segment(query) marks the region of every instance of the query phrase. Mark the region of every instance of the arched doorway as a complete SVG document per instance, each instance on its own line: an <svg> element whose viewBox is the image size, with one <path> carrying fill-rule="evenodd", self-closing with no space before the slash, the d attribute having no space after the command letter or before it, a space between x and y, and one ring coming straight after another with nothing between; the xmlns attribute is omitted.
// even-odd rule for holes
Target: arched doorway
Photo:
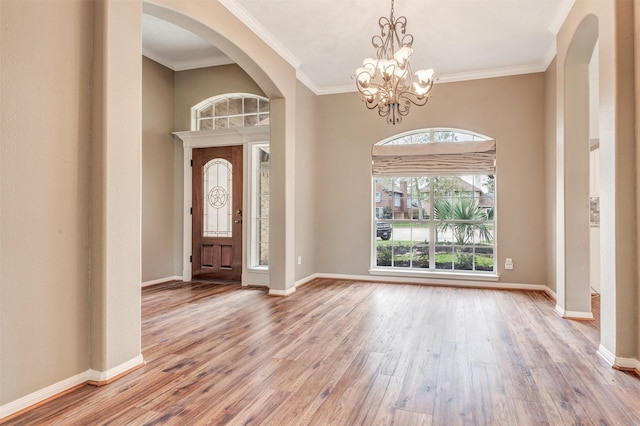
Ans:
<svg viewBox="0 0 640 426"><path fill-rule="evenodd" d="M271 161L270 165L271 181L270 214L273 219L270 225L269 250L275 260L270 263L269 272L270 294L283 295L295 291L294 266L294 175L293 158L295 129L294 125L296 84L295 69L232 15L225 7L218 3L190 2L186 4L171 3L165 6L162 1L144 1L143 6L144 12L182 27L196 34L221 50L241 67L260 87L270 101L270 129Z"/></svg>
<svg viewBox="0 0 640 426"><path fill-rule="evenodd" d="M559 204L563 211L564 232L557 235L564 250L558 270L557 285L557 302L556 311L565 318L584 319L592 319L589 267L590 249L589 227L590 223L589 208L589 159L590 155L589 76L589 66L598 37L598 17L589 14L581 23L576 30L567 53L564 69L565 95L564 100L564 170L562 186L564 190Z"/></svg>

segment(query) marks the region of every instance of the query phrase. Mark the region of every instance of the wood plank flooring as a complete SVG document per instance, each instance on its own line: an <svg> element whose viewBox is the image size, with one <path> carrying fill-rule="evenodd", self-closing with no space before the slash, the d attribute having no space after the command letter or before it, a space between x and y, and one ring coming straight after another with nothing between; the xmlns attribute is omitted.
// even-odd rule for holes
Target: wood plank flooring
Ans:
<svg viewBox="0 0 640 426"><path fill-rule="evenodd" d="M85 386L10 421L11 425L199 425L203 424L260 425L550 425L597 424L620 425L640 424L640 379L632 374L613 370L596 355L599 338L597 321L572 321L560 319L553 311L554 305L543 293L324 280L314 280L287 298L270 297L262 290L199 282L166 284L142 290L143 350L146 366L105 387Z"/></svg>

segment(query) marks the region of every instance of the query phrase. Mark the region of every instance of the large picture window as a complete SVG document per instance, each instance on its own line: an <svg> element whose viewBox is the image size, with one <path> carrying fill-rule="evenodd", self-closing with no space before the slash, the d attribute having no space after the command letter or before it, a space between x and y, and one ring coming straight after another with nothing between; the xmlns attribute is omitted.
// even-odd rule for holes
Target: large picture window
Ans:
<svg viewBox="0 0 640 426"><path fill-rule="evenodd" d="M374 226L373 269L379 269L475 273L480 274L495 274L495 141L475 133L448 129L430 129L394 138L377 145L373 151L373 194L379 194L373 201Z"/></svg>

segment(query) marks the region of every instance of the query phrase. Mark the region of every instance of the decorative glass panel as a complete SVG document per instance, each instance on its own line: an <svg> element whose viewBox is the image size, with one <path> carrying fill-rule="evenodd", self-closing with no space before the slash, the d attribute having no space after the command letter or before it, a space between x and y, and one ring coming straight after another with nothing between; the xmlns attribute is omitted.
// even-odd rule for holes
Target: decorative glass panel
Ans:
<svg viewBox="0 0 640 426"><path fill-rule="evenodd" d="M259 229L258 242L259 240L258 251L259 265L264 266L268 265L269 255L268 245L269 239L269 181L270 177L269 166L269 153L261 148L258 167L259 169L257 194L258 198L258 211Z"/></svg>
<svg viewBox="0 0 640 426"><path fill-rule="evenodd" d="M244 118L244 127L251 127L257 125L257 115L245 115Z"/></svg>
<svg viewBox="0 0 640 426"><path fill-rule="evenodd" d="M232 166L230 162L224 159L219 158L215 158L205 164L204 169L204 182L203 237L232 237L233 210L232 207Z"/></svg>
<svg viewBox="0 0 640 426"><path fill-rule="evenodd" d="M200 111L200 117L212 117L213 115L213 108L210 104L209 106L205 108Z"/></svg>
<svg viewBox="0 0 640 426"><path fill-rule="evenodd" d="M253 193L251 217L251 267L266 267L269 263L269 193L270 189L269 184L269 149L268 145L254 145L252 151L252 169L251 167Z"/></svg>
<svg viewBox="0 0 640 426"><path fill-rule="evenodd" d="M215 103L215 116L225 116L229 114L228 103L228 99L224 99Z"/></svg>
<svg viewBox="0 0 640 426"><path fill-rule="evenodd" d="M259 116L259 120L258 124L261 125L268 125L269 123L269 114L267 113L265 114L260 114Z"/></svg>
<svg viewBox="0 0 640 426"><path fill-rule="evenodd" d="M216 118L215 121L215 128L218 129L223 129L228 127L228 120L225 116L225 118Z"/></svg>
<svg viewBox="0 0 640 426"><path fill-rule="evenodd" d="M242 106L242 98L231 98L233 99L229 99L229 115L238 115L243 113Z"/></svg>
<svg viewBox="0 0 640 426"><path fill-rule="evenodd" d="M212 130L213 128L213 120L211 119L203 119L199 121L200 130Z"/></svg>
<svg viewBox="0 0 640 426"><path fill-rule="evenodd" d="M243 121L243 116L233 116L229 117L229 128L242 127L243 127L244 119Z"/></svg>
<svg viewBox="0 0 640 426"><path fill-rule="evenodd" d="M244 113L247 114L253 114L258 112L258 99L254 98L244 98Z"/></svg>

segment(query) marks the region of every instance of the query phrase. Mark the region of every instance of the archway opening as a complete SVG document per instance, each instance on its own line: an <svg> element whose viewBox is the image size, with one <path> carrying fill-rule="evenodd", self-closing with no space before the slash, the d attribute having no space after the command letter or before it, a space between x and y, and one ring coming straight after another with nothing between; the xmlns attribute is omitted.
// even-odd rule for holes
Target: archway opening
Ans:
<svg viewBox="0 0 640 426"><path fill-rule="evenodd" d="M598 39L598 18L590 14L578 26L567 52L564 73L565 90L564 97L564 167L563 184L564 234L557 237L564 239L563 246L564 275L558 281L558 311L564 318L585 319L592 319L591 298L591 266L596 266L590 261L591 251L591 215L590 202L591 190L590 185L592 169L590 163L592 140L598 139L596 123L599 119L598 107L590 107L598 90L597 80L592 79L590 73L594 49Z"/></svg>

